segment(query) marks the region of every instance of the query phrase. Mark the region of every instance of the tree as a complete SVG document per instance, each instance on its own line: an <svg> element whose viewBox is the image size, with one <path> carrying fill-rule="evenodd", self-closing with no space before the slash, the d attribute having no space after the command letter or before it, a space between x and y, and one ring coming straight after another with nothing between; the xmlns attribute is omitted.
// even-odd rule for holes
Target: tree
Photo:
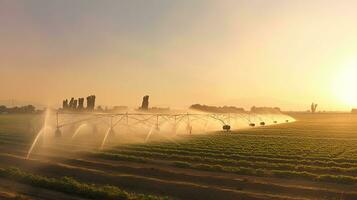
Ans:
<svg viewBox="0 0 357 200"><path fill-rule="evenodd" d="M317 108L318 104L316 104L312 103L311 106L311 112L314 113L315 113Z"/></svg>

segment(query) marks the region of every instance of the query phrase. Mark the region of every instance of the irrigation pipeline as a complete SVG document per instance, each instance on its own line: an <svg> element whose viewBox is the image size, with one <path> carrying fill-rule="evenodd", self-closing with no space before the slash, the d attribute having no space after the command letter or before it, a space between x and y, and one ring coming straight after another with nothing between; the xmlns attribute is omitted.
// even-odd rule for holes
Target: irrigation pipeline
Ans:
<svg viewBox="0 0 357 200"><path fill-rule="evenodd" d="M73 113L69 112L56 112L56 124L55 137L62 137L62 129L65 127L73 127L79 125L71 138L73 139L79 133L82 128L91 124L93 132L97 132L97 124L103 124L107 125L107 130L101 144L100 149L103 149L108 138L115 135L114 128L119 125L126 127L128 131L132 128L137 128L138 125L144 126L150 129L144 141L148 141L153 132L160 132L160 128L166 125L172 126L174 135L176 135L180 125L186 125L186 129L187 133L192 134L193 126L199 125L196 123L201 123L206 131L207 126L210 121L215 122L221 125L223 130L227 132L231 130L231 125L238 121L247 123L250 126L254 127L256 122L251 119L252 117L259 120L259 126L265 126L266 124L277 124L278 122L274 116L280 115L280 123L289 122L290 117L281 113L219 113L177 113L173 114L157 113L95 113L85 112L81 113L77 112ZM35 139L30 148L27 155L27 159L30 157L31 153L35 146L44 136L46 131L49 127L47 124L50 112L47 109L43 127L36 136ZM167 137L167 139L172 140L171 138L164 135L161 136ZM271 122L263 121L265 119Z"/></svg>
<svg viewBox="0 0 357 200"><path fill-rule="evenodd" d="M56 124L57 132L60 133L60 129L64 127L98 120L100 119L106 121L108 118L110 123L106 122L111 129L120 124L120 122L125 121L124 125L128 127L132 127L138 125L143 125L149 127L155 126L158 131L163 123L164 124L169 123L176 127L181 123L186 123L188 131L191 132L192 128L192 122L196 121L200 121L207 124L208 120L213 120L221 124L224 131L231 131L231 122L239 119L247 122L249 126L256 126L255 122L252 121L252 117L259 120L259 125L264 126L266 123L261 116L257 113L177 113L173 114L157 113L91 113L85 113L57 112L56 115ZM65 115L72 115L89 116L83 119L74 119L70 121L60 122L60 119ZM271 123L279 123L274 118L272 114L260 114L265 116L269 116ZM290 122L287 118L284 122Z"/></svg>

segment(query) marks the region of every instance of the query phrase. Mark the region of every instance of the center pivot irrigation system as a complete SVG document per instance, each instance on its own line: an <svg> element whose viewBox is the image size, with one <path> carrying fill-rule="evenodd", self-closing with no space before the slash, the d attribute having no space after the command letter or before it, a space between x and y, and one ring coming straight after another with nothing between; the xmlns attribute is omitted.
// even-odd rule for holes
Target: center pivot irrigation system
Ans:
<svg viewBox="0 0 357 200"><path fill-rule="evenodd" d="M163 125L168 125L172 127L173 133L176 133L178 127L182 125L186 125L186 130L188 134L192 133L193 122L197 123L198 122L204 126L202 127L207 127L209 121L216 122L221 126L223 130L227 132L231 130L231 124L238 120L245 120L250 127L256 127L256 121L258 121L260 126L266 125L266 123L261 116L267 116L273 125L279 122L273 118L275 114L239 113L178 113L174 114L152 113L82 113L56 112L56 127L55 136L60 137L62 136L61 128L74 126L85 123L92 123L95 130L96 128L96 124L103 123L108 125L108 133L114 135L114 128L118 126L125 127L128 129L132 129L138 126L145 127L151 129L155 128L158 132ZM67 116L71 116L69 120L64 120ZM290 122L286 118L284 122ZM78 117L72 117L74 116L80 116Z"/></svg>

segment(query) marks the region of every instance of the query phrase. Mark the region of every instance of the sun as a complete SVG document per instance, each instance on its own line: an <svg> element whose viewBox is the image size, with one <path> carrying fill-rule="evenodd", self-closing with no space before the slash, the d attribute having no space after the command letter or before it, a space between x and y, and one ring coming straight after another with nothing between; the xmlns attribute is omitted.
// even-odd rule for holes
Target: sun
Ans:
<svg viewBox="0 0 357 200"><path fill-rule="evenodd" d="M344 68L338 73L336 75L336 81L334 85L334 91L340 101L344 104L348 106L357 106L357 62L356 64L350 65L349 65Z"/></svg>

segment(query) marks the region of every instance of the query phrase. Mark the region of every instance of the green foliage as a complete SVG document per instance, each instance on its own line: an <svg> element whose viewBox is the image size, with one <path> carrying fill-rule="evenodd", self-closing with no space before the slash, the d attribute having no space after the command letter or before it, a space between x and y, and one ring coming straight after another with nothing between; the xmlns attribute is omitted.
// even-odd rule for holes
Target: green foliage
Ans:
<svg viewBox="0 0 357 200"><path fill-rule="evenodd" d="M190 163L181 161L175 161L171 164L173 164L173 166L184 168L188 168L192 165Z"/></svg>
<svg viewBox="0 0 357 200"><path fill-rule="evenodd" d="M120 161L127 161L138 162L143 163L148 162L148 159L135 156L132 155L116 154L105 152L94 152L96 153L92 153L89 155L96 157L106 159L108 159Z"/></svg>
<svg viewBox="0 0 357 200"><path fill-rule="evenodd" d="M41 176L25 172L17 168L11 168L1 169L0 167L0 177L4 177L24 183L39 187L41 187L58 191L71 194L75 194L82 197L93 199L106 199L127 200L142 199L149 200L160 199L160 198L152 196L131 194L118 188L118 187L108 185L102 186L91 184L82 183L70 177L65 177L58 179Z"/></svg>
<svg viewBox="0 0 357 200"><path fill-rule="evenodd" d="M344 118L352 121L345 122L337 116L329 115L321 120L315 115L315 118L284 125L270 126L260 129L243 130L236 134L223 135L219 134L180 136L179 144L170 142L153 142L145 144L122 145L116 148L102 152L85 152L81 154L103 159L121 161L167 165L182 168L239 174L266 177L277 177L289 179L299 179L347 184L357 184L357 155L356 130L357 119L350 116ZM36 121L32 115L14 116L9 115L1 117L0 124L0 142L6 144L26 144L31 135L25 136L20 134L30 126L26 121L32 120ZM101 188L106 193L113 193L110 188Z"/></svg>
<svg viewBox="0 0 357 200"><path fill-rule="evenodd" d="M257 129L252 130L253 135L235 134L227 135L217 134L192 136L188 137L178 145L170 142L162 142L121 146L111 150L107 153L122 155L134 156L137 158L147 159L147 162L158 160L176 167L209 171L213 171L267 177L277 177L291 179L300 179L348 184L355 184L357 175L357 145L354 141L338 138L338 135L334 135L335 139L316 137L306 133L309 129L300 125L296 128L283 127L278 129L271 127L264 128L263 130ZM264 137L261 136L259 132L264 130ZM285 130L283 135L280 130ZM305 135L303 137L297 134Z"/></svg>

